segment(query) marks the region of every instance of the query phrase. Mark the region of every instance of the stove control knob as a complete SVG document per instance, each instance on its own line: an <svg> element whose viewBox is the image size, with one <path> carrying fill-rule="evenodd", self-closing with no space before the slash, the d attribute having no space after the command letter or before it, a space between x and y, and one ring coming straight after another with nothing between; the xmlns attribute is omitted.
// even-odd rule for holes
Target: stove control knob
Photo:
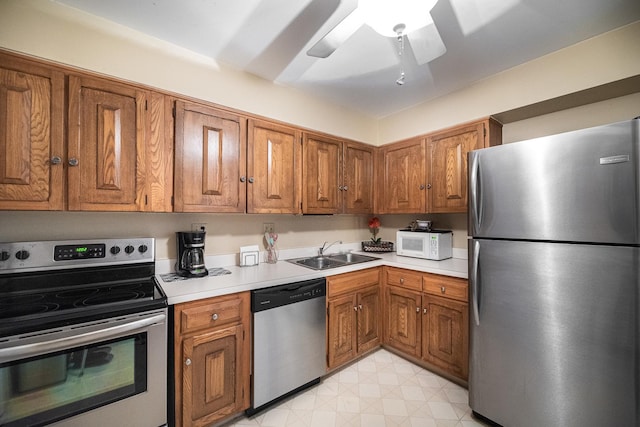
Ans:
<svg viewBox="0 0 640 427"><path fill-rule="evenodd" d="M29 258L30 254L27 250L21 250L17 252L16 253L16 258L20 260L25 260Z"/></svg>
<svg viewBox="0 0 640 427"><path fill-rule="evenodd" d="M129 254L133 253L135 249L132 245L127 245L124 250L125 250L126 253Z"/></svg>
<svg viewBox="0 0 640 427"><path fill-rule="evenodd" d="M147 246L143 244L138 247L138 251L141 253L145 253L148 249L148 247Z"/></svg>
<svg viewBox="0 0 640 427"><path fill-rule="evenodd" d="M10 257L10 256L9 252L5 251L1 251L0 254L0 261L5 261L9 259Z"/></svg>
<svg viewBox="0 0 640 427"><path fill-rule="evenodd" d="M110 249L110 253L114 255L117 255L120 251L121 250L119 246L112 246Z"/></svg>

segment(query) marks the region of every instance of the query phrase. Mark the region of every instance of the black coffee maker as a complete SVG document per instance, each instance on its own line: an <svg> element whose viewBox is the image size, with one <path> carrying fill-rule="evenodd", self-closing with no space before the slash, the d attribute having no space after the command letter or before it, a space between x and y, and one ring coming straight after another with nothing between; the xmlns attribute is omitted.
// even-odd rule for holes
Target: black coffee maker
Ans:
<svg viewBox="0 0 640 427"><path fill-rule="evenodd" d="M178 259L176 265L176 273L181 276L186 277L202 277L208 275L208 271L205 266L204 255L205 235L206 231L199 231L195 232L176 232L177 246L177 251Z"/></svg>

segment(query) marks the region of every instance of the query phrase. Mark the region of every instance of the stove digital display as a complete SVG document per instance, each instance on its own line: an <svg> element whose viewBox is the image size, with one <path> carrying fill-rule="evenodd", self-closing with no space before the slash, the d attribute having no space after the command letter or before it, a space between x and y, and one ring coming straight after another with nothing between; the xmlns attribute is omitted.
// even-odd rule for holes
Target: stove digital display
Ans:
<svg viewBox="0 0 640 427"><path fill-rule="evenodd" d="M90 244L88 245L59 245L54 247L54 261L62 261L76 259L105 258L105 244Z"/></svg>

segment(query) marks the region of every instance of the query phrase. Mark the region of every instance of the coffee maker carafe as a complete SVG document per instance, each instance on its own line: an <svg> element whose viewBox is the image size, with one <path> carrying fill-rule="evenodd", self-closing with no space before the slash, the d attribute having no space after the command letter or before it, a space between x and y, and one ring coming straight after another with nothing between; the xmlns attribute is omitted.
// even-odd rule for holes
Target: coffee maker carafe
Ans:
<svg viewBox="0 0 640 427"><path fill-rule="evenodd" d="M181 276L188 277L202 277L208 275L208 271L205 266L204 255L205 235L206 231L199 231L195 232L176 232L178 259L176 265L176 273Z"/></svg>

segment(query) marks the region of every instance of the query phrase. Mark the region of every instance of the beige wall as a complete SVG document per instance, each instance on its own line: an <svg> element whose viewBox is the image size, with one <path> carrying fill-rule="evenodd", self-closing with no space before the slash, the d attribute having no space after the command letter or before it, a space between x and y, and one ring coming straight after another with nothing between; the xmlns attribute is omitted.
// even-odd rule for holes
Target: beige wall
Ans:
<svg viewBox="0 0 640 427"><path fill-rule="evenodd" d="M279 249L288 249L306 247L320 247L324 241L341 240L346 243L368 240L370 236L367 225L368 217L356 215L317 216L220 214L144 213L59 212L22 212L0 211L0 241L61 240L59 239L150 236L156 238L157 254L158 259L175 258L175 231L191 231L191 223L206 223L207 234L205 247L207 255L216 255L238 253L240 246L258 244L261 250L265 250L262 229L265 222L274 223L275 230L279 235L277 245Z"/></svg>
<svg viewBox="0 0 640 427"><path fill-rule="evenodd" d="M582 106L511 123L503 126L503 143L508 143L590 127L627 120L640 116L640 92L634 94Z"/></svg>
<svg viewBox="0 0 640 427"><path fill-rule="evenodd" d="M0 47L9 49L177 92L306 127L370 143L393 141L446 127L634 75L640 74L640 23L636 23L506 71L452 94L377 121L246 74L227 69L206 58L47 0L0 0ZM340 240L351 242L369 239L368 216L337 215L329 216L182 214L38 212L0 212L0 241L37 240L91 237L152 236L158 238L158 258L175 257L174 232L190 229L192 223L207 223L207 255L235 253L241 245L262 244L262 222L274 222L280 237L278 243L281 249L320 245L324 241ZM504 125L503 137L508 142L640 116L638 94ZM431 219L438 228L454 230L454 247L466 249L466 215L382 215L381 238L395 241L395 231L415 219Z"/></svg>

